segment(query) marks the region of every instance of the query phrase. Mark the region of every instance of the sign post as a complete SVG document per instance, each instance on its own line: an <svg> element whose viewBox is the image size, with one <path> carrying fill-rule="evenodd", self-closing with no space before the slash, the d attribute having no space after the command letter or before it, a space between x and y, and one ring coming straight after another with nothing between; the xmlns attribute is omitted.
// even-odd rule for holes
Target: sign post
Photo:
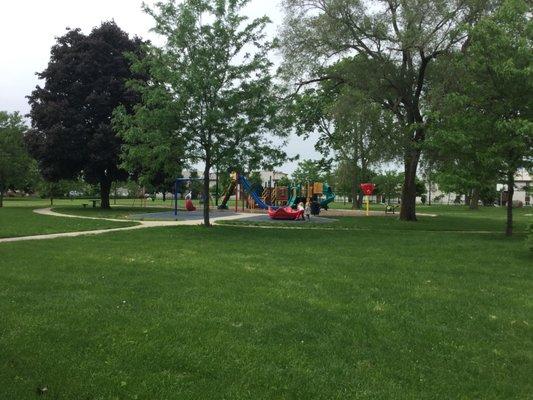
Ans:
<svg viewBox="0 0 533 400"><path fill-rule="evenodd" d="M366 215L369 216L370 208L370 197L373 193L375 189L375 185L372 183L362 183L360 186L361 190L362 190L366 197Z"/></svg>

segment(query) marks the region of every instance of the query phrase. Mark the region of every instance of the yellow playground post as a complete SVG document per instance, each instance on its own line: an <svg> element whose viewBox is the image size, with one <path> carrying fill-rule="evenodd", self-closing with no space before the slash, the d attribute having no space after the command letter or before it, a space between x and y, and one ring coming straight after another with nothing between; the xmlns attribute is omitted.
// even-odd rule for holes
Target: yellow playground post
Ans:
<svg viewBox="0 0 533 400"><path fill-rule="evenodd" d="M366 216L369 216L370 210L370 197L373 193L375 189L375 185L372 183L363 183L360 185L361 189L366 197Z"/></svg>

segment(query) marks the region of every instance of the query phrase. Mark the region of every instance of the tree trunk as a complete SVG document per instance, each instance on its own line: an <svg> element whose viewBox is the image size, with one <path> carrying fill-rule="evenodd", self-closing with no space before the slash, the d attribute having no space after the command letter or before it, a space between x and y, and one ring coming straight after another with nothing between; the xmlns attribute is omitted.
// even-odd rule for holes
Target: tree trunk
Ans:
<svg viewBox="0 0 533 400"><path fill-rule="evenodd" d="M508 175L507 180L508 191L507 200L507 213L506 234L508 236L512 236L513 232L513 207L514 185L514 172L510 172Z"/></svg>
<svg viewBox="0 0 533 400"><path fill-rule="evenodd" d="M359 210L363 208L364 196L365 195L361 192L359 192L357 196L357 209L359 209Z"/></svg>
<svg viewBox="0 0 533 400"><path fill-rule="evenodd" d="M218 166L216 169L216 180L215 197L215 206L218 207L219 205L219 175Z"/></svg>
<svg viewBox="0 0 533 400"><path fill-rule="evenodd" d="M428 179L428 206L431 206L432 204L432 184L431 179Z"/></svg>
<svg viewBox="0 0 533 400"><path fill-rule="evenodd" d="M472 205L471 199L472 201L472 195L473 191L468 191L465 195L465 205L468 205L470 207L471 203Z"/></svg>
<svg viewBox="0 0 533 400"><path fill-rule="evenodd" d="M355 183L352 183L351 188L352 207L352 209L356 209L357 207L357 189Z"/></svg>
<svg viewBox="0 0 533 400"><path fill-rule="evenodd" d="M420 157L420 150L416 149L412 149L406 155L404 165L404 182L402 190L400 216L400 220L405 221L416 221L416 175L418 164Z"/></svg>
<svg viewBox="0 0 533 400"><path fill-rule="evenodd" d="M163 202L167 201L166 200L166 190L163 190L162 197Z"/></svg>
<svg viewBox="0 0 533 400"><path fill-rule="evenodd" d="M109 179L105 178L100 181L100 193L101 209L110 209L110 194L112 183Z"/></svg>
<svg viewBox="0 0 533 400"><path fill-rule="evenodd" d="M1 186L0 189L0 208L4 207L3 206L4 192L4 190Z"/></svg>
<svg viewBox="0 0 533 400"><path fill-rule="evenodd" d="M204 198L203 207L204 227L211 227L210 220L210 198L209 194L210 178L210 171L211 167L210 163L209 158L207 158L205 167L204 171L203 182L203 192Z"/></svg>
<svg viewBox="0 0 533 400"><path fill-rule="evenodd" d="M474 188L471 195L470 200L469 206L470 210L478 210L479 208L479 201L480 197L479 190L475 188Z"/></svg>

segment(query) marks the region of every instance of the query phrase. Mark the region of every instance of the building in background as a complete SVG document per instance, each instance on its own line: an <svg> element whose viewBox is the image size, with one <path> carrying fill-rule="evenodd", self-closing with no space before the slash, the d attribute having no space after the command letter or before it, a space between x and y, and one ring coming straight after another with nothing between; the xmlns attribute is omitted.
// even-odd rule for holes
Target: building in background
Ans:
<svg viewBox="0 0 533 400"><path fill-rule="evenodd" d="M515 185L513 197L513 202L521 202L522 205L531 206L531 201L532 179L530 172L524 169L520 169L515 176ZM508 190L507 185L501 184L497 186L497 188L501 195L500 200L501 204L505 205L507 200Z"/></svg>
<svg viewBox="0 0 533 400"><path fill-rule="evenodd" d="M268 183L271 181L272 185L279 180L282 179L288 178L288 174L278 171L260 171L261 181L262 181L264 186L268 186Z"/></svg>

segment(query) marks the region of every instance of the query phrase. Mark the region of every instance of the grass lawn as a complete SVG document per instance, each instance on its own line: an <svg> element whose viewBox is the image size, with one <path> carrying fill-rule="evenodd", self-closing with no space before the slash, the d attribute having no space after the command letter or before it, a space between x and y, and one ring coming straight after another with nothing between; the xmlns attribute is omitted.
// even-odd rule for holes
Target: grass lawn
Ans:
<svg viewBox="0 0 533 400"><path fill-rule="evenodd" d="M145 207L111 206L111 209L89 208L83 208L79 206L59 206L53 207L53 211L64 214L86 216L90 217L120 219L127 219L136 214L161 213L167 210L160 207Z"/></svg>
<svg viewBox="0 0 533 400"><path fill-rule="evenodd" d="M332 217L338 222L326 225L320 224L308 223L288 221L284 222L275 221L271 222L230 221L221 221L220 223L226 225L253 225L282 226L326 230L335 229L372 231L381 233L382 241L388 241L390 237L400 234L399 231L410 231L471 232L475 231L501 233L505 231L505 210L501 208L481 208L475 211L471 211L467 207L455 206L434 206L430 207L417 207L418 211L423 214L433 214L437 217L419 216L417 223L406 223L398 220L398 215L378 216L365 217L361 216L356 218L350 217ZM524 235L528 225L533 222L533 218L526 215L532 213L532 209L515 209L514 216L514 224L515 232L519 235Z"/></svg>
<svg viewBox="0 0 533 400"><path fill-rule="evenodd" d="M524 246L524 234L509 239L498 233L488 234L452 232L474 225L488 230L503 217L494 210L456 220L453 214L412 225L385 218L345 218L335 226L356 228L332 231L271 229L219 226L209 230L198 227L160 228L90 237L0 244L0 397L8 399L34 399L38 388L48 387L47 399L496 399L527 399L533 392L531 377L533 366L533 302L532 253Z"/></svg>
<svg viewBox="0 0 533 400"><path fill-rule="evenodd" d="M61 218L50 216L40 215L33 212L34 206L29 205L23 206L11 206L11 202L6 202L6 206L0 209L0 238L27 236L67 232L126 227L136 223L92 220L71 218Z"/></svg>

